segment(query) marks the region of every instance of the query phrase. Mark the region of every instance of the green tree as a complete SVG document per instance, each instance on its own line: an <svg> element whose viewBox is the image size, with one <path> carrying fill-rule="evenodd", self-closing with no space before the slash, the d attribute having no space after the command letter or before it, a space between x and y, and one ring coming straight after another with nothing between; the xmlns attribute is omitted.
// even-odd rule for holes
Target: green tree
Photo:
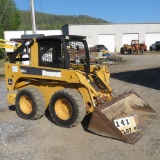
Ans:
<svg viewBox="0 0 160 160"><path fill-rule="evenodd" d="M36 26L41 30L50 29L52 30L61 29L62 26L66 24L90 24L107 23L111 23L102 19L96 18L95 18L85 15L74 16L70 15L71 16L60 15L50 14L39 12L35 12ZM31 19L31 15L30 11L20 11L21 19L21 24L19 28L21 30L31 30L32 28Z"/></svg>
<svg viewBox="0 0 160 160"><path fill-rule="evenodd" d="M19 28L20 24L20 14L16 7L15 2L12 0L0 0L0 39L3 39L4 35L3 34L4 31L9 30L17 30ZM2 57L2 53L0 49L0 58Z"/></svg>
<svg viewBox="0 0 160 160"><path fill-rule="evenodd" d="M8 30L17 30L19 28L20 24L20 14L16 7L15 2L12 0L0 0L0 38L3 38L3 31Z"/></svg>

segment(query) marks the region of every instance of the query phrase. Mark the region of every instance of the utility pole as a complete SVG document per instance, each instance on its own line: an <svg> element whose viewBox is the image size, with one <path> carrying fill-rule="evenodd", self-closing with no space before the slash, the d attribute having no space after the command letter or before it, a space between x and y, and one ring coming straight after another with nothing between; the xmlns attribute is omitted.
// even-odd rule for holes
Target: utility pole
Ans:
<svg viewBox="0 0 160 160"><path fill-rule="evenodd" d="M36 30L35 15L34 4L34 0L30 0L31 10L31 14L32 26L32 30L33 34L36 34L37 31Z"/></svg>

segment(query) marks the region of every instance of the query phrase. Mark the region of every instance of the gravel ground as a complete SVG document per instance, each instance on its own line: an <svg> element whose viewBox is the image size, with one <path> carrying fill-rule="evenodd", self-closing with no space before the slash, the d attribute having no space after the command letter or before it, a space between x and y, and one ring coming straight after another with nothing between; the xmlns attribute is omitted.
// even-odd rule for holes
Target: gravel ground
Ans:
<svg viewBox="0 0 160 160"><path fill-rule="evenodd" d="M50 117L47 111L44 117L35 121L25 120L22 119L17 116L14 106L9 106L6 101L6 96L7 92L4 81L0 81L0 122L0 159L5 160L52 160L50 159L59 160L68 160L72 159L81 160L120 160L120 159L127 160L158 160L160 156L160 134L159 130L160 126L160 119L156 120L154 124L150 127L140 140L133 145L109 138L98 136L89 132L87 129L87 116L81 124L73 128L62 128L57 126L50 121ZM160 52L149 52L142 55L120 55L127 61L109 66L109 69L111 73L110 83L115 93L116 94L120 94L126 91L133 90L146 100L151 107L160 113L160 107L159 103L160 95Z"/></svg>
<svg viewBox="0 0 160 160"><path fill-rule="evenodd" d="M5 109L9 106L8 105L6 98L7 91L5 83L5 81L1 81L0 79L0 110Z"/></svg>

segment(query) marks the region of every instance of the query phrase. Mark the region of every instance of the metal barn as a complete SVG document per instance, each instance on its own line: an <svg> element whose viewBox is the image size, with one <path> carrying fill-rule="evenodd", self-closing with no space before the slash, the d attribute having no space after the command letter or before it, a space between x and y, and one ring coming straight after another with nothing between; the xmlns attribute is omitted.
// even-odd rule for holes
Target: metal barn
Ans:
<svg viewBox="0 0 160 160"><path fill-rule="evenodd" d="M87 41L89 45L89 47L91 47L97 44L102 44L106 45L110 52L119 52L121 47L125 44L130 44L132 39L133 40L139 40L140 43L144 41L145 41L148 50L150 48L148 47L156 41L160 41L160 23L138 23L136 24L78 24L80 25L70 24L64 25L62 28L63 34L68 35L66 34L75 35L82 35L87 37Z"/></svg>

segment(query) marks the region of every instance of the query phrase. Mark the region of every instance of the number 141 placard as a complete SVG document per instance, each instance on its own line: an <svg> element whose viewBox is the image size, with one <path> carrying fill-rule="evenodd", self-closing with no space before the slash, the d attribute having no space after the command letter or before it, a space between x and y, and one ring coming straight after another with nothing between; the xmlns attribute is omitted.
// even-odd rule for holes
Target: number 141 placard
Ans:
<svg viewBox="0 0 160 160"><path fill-rule="evenodd" d="M128 117L127 117L116 119L114 121L115 126L124 134L128 134L134 132L138 131L137 130L137 127L135 119L135 116L130 116Z"/></svg>

